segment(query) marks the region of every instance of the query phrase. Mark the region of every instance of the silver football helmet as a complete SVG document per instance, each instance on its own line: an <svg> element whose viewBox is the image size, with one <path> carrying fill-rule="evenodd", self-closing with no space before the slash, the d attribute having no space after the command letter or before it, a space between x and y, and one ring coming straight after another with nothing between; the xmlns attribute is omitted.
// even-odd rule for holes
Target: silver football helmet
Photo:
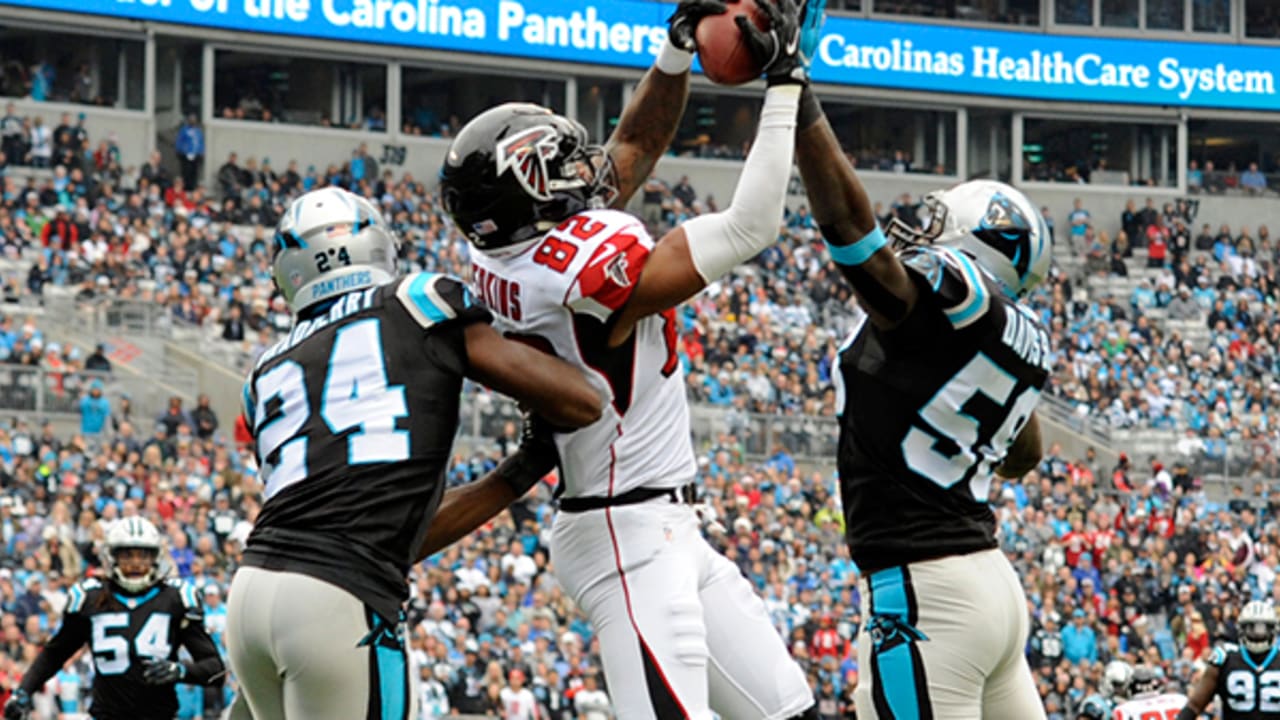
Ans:
<svg viewBox="0 0 1280 720"><path fill-rule="evenodd" d="M135 516L119 520L107 531L105 547L101 556L102 563L112 581L128 592L137 593L145 590L163 580L169 573L170 567L162 536L154 524L143 518ZM141 554L127 553L130 550L141 550Z"/></svg>
<svg viewBox="0 0 1280 720"><path fill-rule="evenodd" d="M1261 601L1252 601L1245 605L1238 616L1237 625L1242 645L1251 652L1258 654L1269 653L1276 641L1280 623L1273 606L1269 603Z"/></svg>
<svg viewBox="0 0 1280 720"><path fill-rule="evenodd" d="M923 201L929 217L923 230L914 228L895 217L885 232L899 244L930 244L952 246L968 254L1005 289L1007 295L1015 299L1023 297L1045 279L1048 273L1052 252L1050 234L1041 214L1023 193L1006 184L988 180L974 180L928 194Z"/></svg>
<svg viewBox="0 0 1280 720"><path fill-rule="evenodd" d="M1115 698L1123 698L1127 696L1134 673L1134 668L1126 662L1118 660L1113 660L1105 667L1103 690L1109 696Z"/></svg>
<svg viewBox="0 0 1280 720"><path fill-rule="evenodd" d="M277 225L273 261L273 274L276 285L296 313L316 303L365 287L386 284L396 277L399 240L375 206L364 198L337 187L327 187L306 193L292 202Z"/></svg>

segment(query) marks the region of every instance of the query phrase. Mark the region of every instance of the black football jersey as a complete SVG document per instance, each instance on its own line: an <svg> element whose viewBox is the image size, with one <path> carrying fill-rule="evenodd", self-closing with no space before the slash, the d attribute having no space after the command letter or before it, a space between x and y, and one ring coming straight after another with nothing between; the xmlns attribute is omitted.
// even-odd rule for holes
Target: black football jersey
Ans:
<svg viewBox="0 0 1280 720"><path fill-rule="evenodd" d="M89 715L99 720L173 720L179 707L173 685L150 685L143 680L143 660L149 658L177 660L180 646L188 649L194 661L184 682L206 684L220 679L225 669L212 640L205 629L203 609L192 586L175 579L166 580L139 594L127 594L111 583L89 578L72 587L61 624L22 680L22 687L30 693L36 692L87 642L95 669Z"/></svg>
<svg viewBox="0 0 1280 720"><path fill-rule="evenodd" d="M1048 334L1030 312L1005 296L968 256L952 248L924 247L906 250L901 257L921 295L904 323L890 330L880 330L864 319L841 350L835 379L841 408L838 463L850 556L864 572L996 547L994 516L987 502L991 476L1035 408L1050 367Z"/></svg>
<svg viewBox="0 0 1280 720"><path fill-rule="evenodd" d="M490 314L456 278L419 272L383 286L353 291L299 319L289 336L261 356L246 385L244 400L267 498L245 547L244 564L305 574L345 589L393 623L407 594L406 575L443 493L444 477L458 423L460 392L468 362L463 331L469 323L490 321Z"/></svg>
<svg viewBox="0 0 1280 720"><path fill-rule="evenodd" d="M1280 658L1277 645L1265 656L1258 658L1236 644L1227 644L1214 648L1209 659L1210 664L1218 668L1217 684L1214 692L1221 698L1222 720L1274 720L1280 717Z"/></svg>

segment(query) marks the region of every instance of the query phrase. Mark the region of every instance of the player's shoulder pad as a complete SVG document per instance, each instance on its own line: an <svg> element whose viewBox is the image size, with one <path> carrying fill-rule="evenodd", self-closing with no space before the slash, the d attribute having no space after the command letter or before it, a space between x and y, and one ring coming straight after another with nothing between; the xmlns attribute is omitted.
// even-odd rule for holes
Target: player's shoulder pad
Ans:
<svg viewBox="0 0 1280 720"><path fill-rule="evenodd" d="M478 304L474 296L462 281L452 276L428 272L417 272L400 279L394 295L414 320L425 329L456 318L471 310Z"/></svg>
<svg viewBox="0 0 1280 720"><path fill-rule="evenodd" d="M94 593L103 591L106 587L98 578L87 578L72 585L68 593L68 600L65 613L78 613L82 611L86 604L87 599Z"/></svg>
<svg viewBox="0 0 1280 720"><path fill-rule="evenodd" d="M1209 664L1218 667L1224 665L1228 658L1232 653L1236 653L1239 649L1236 644L1228 643L1224 643L1213 648L1208 659Z"/></svg>
<svg viewBox="0 0 1280 720"><path fill-rule="evenodd" d="M556 231L569 234L581 242L578 251L584 253L586 260L578 269L566 293L565 303L575 311L585 313L604 321L625 304L638 281L655 242L638 218L622 212L610 210L597 210L579 214L562 224Z"/></svg>
<svg viewBox="0 0 1280 720"><path fill-rule="evenodd" d="M991 292L984 279L983 274L974 261L965 254L953 248L941 246L918 246L904 251L900 257L906 268L922 277L931 291L939 300L945 315L956 329L967 327L985 315L992 305Z"/></svg>
<svg viewBox="0 0 1280 720"><path fill-rule="evenodd" d="M199 613L203 612L203 607L199 599L199 595L194 585L179 578L169 578L164 581L167 586L177 591L184 609L189 613L194 612Z"/></svg>
<svg viewBox="0 0 1280 720"><path fill-rule="evenodd" d="M253 393L253 375L251 373L242 385L241 396L242 409L248 426L251 430L255 425L255 418L256 404Z"/></svg>

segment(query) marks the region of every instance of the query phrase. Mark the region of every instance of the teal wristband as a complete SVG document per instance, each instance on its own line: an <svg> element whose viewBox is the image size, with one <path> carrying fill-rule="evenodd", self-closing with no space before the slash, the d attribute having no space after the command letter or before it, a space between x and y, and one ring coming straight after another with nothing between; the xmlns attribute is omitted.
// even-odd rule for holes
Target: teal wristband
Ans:
<svg viewBox="0 0 1280 720"><path fill-rule="evenodd" d="M887 239L878 224L875 229L859 240L851 244L841 246L833 245L829 242L826 242L832 261L839 265L848 266L857 266L863 264L876 252L887 245Z"/></svg>

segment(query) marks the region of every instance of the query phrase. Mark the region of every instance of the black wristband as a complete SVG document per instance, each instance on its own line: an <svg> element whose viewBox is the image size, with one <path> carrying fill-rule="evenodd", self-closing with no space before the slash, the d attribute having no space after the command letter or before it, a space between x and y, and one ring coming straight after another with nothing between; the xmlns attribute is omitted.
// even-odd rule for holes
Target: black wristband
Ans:
<svg viewBox="0 0 1280 720"><path fill-rule="evenodd" d="M524 450L520 449L502 461L494 472L508 485L517 498L521 497L540 480L546 474L529 462L529 459Z"/></svg>
<svg viewBox="0 0 1280 720"><path fill-rule="evenodd" d="M810 86L806 86L802 91L798 109L797 122L797 130L802 132L818 122L825 116L820 103Z"/></svg>
<svg viewBox="0 0 1280 720"><path fill-rule="evenodd" d="M1193 710L1188 706L1184 706L1176 717L1176 720L1196 720L1199 714Z"/></svg>

